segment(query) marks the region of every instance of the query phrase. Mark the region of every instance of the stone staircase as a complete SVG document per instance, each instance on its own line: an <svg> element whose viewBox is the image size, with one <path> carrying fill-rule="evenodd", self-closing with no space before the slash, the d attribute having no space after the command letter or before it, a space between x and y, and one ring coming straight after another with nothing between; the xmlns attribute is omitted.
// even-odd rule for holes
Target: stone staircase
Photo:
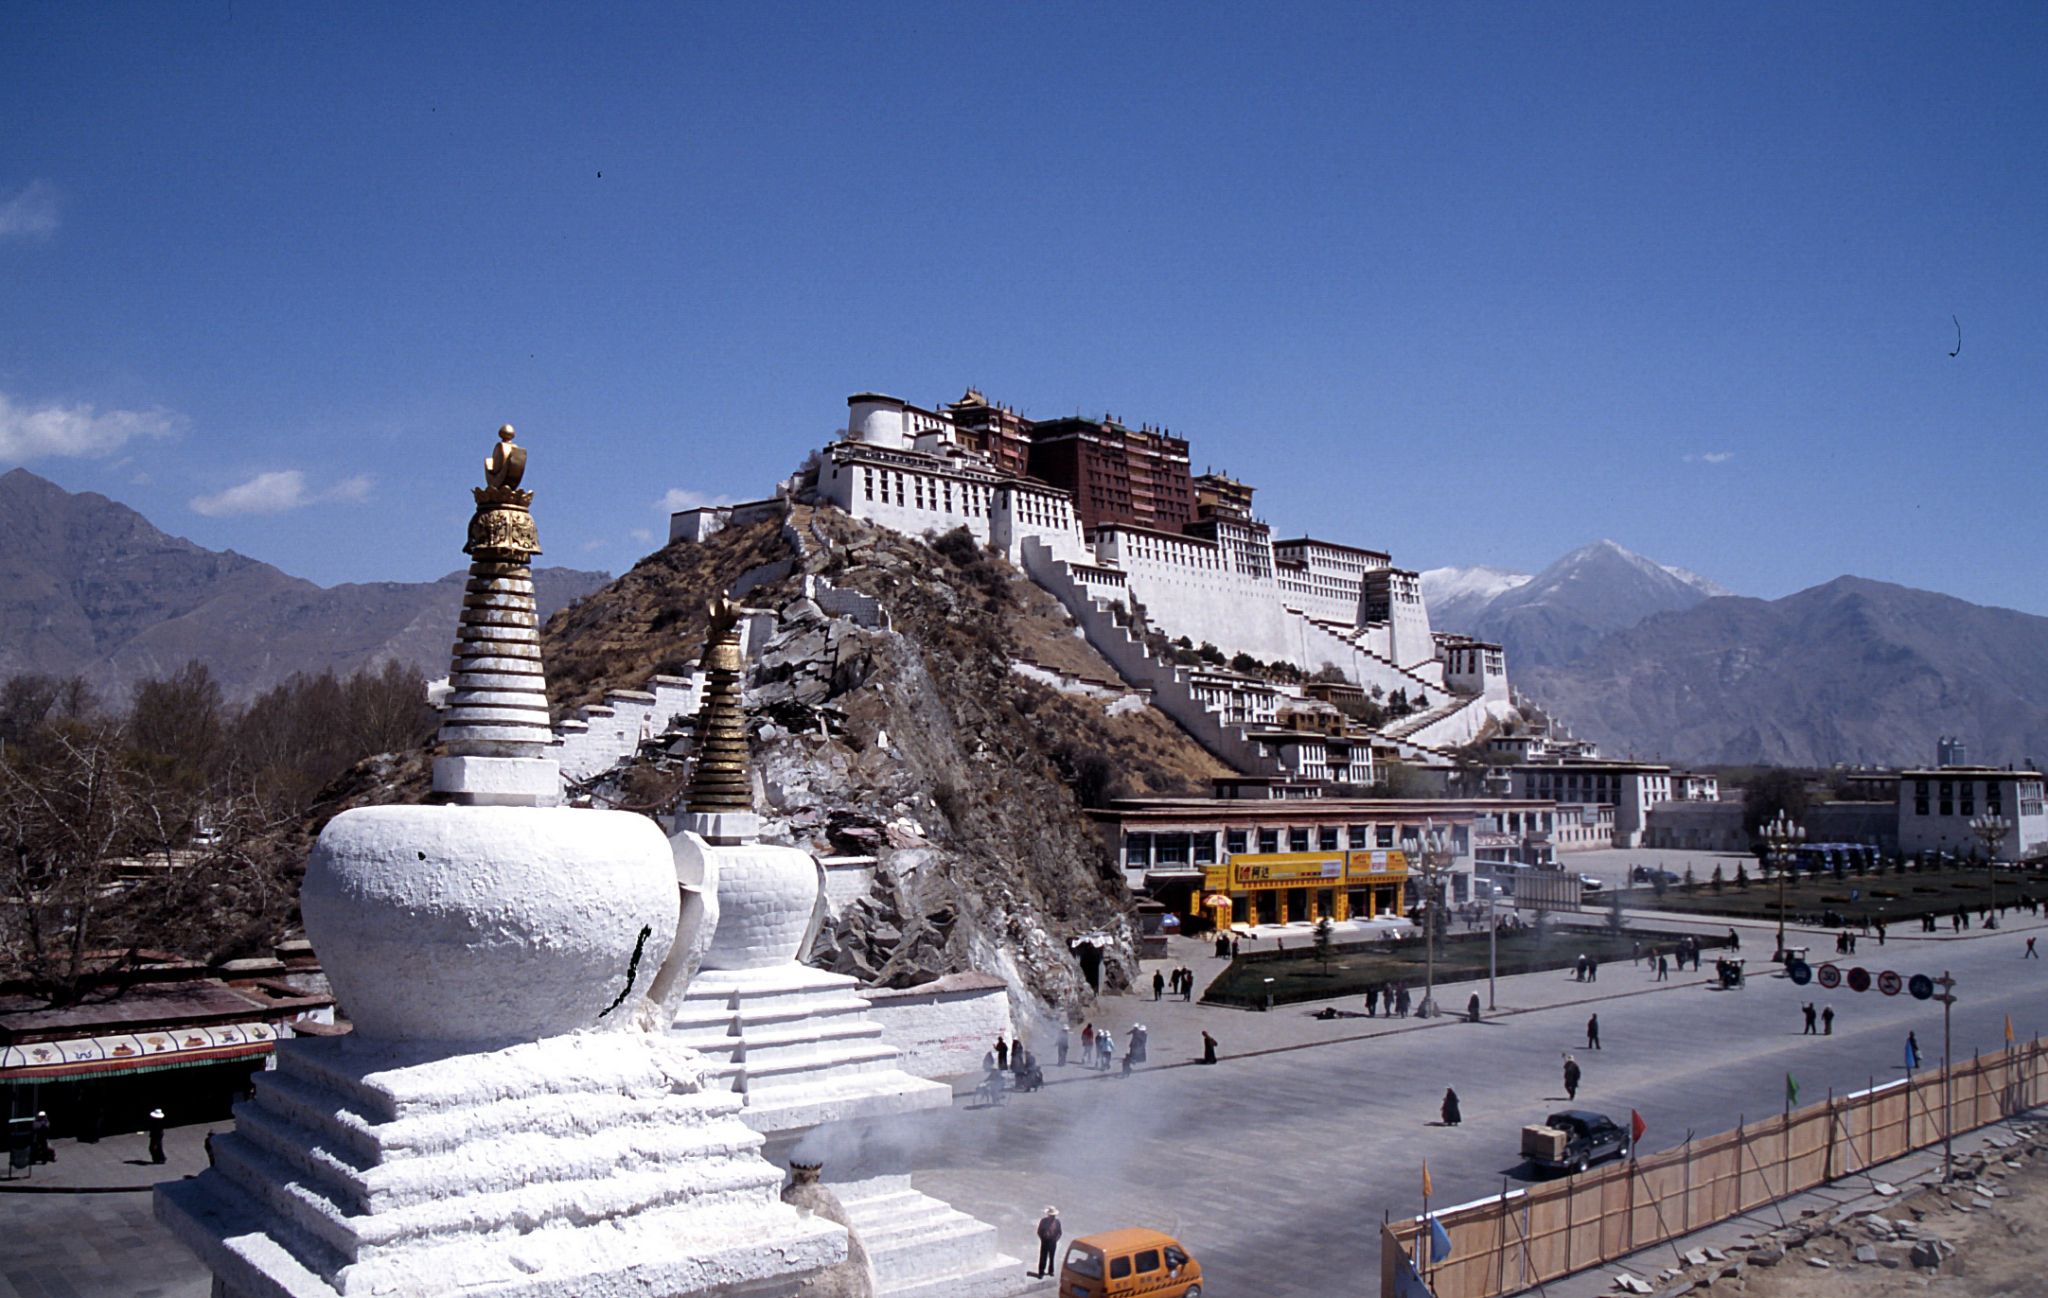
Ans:
<svg viewBox="0 0 2048 1298"><path fill-rule="evenodd" d="M877 1292L892 1298L1002 1298L1033 1286L1021 1260L999 1252L996 1228L913 1189L908 1175L885 1175L833 1188L870 1257L876 1273Z"/></svg>

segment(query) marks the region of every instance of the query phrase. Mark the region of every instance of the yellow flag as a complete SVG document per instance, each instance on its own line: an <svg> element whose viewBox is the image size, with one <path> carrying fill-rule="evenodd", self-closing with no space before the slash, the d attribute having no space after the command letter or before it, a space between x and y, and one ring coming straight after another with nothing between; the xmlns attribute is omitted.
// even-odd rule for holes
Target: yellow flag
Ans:
<svg viewBox="0 0 2048 1298"><path fill-rule="evenodd" d="M1426 1158L1423 1163L1422 1174L1422 1192L1425 1199L1432 1195L1432 1182Z"/></svg>
<svg viewBox="0 0 2048 1298"><path fill-rule="evenodd" d="M2014 1040L2014 1032L2012 1023L2009 1013L2004 1018L2004 1039L2010 1045Z"/></svg>

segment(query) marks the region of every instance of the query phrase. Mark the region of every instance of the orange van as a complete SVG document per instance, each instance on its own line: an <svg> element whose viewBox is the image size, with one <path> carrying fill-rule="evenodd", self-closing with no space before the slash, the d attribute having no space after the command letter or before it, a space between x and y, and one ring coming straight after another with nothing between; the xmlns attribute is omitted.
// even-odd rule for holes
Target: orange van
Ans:
<svg viewBox="0 0 2048 1298"><path fill-rule="evenodd" d="M1128 1228L1078 1238L1069 1243L1060 1274L1059 1298L1201 1298L1203 1277L1199 1263L1172 1237L1150 1229Z"/></svg>

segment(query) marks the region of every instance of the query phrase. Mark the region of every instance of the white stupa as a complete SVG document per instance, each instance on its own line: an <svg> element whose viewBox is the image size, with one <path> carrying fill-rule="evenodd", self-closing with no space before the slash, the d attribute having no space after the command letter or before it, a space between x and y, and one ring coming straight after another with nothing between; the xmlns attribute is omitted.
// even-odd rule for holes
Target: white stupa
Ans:
<svg viewBox="0 0 2048 1298"><path fill-rule="evenodd" d="M671 840L677 876L686 891L684 948L670 972L692 974L655 990L673 1021L672 1034L704 1059L708 1078L745 1098L744 1120L786 1150L801 1144L792 1134L824 1124L856 1128L884 1119L953 1104L952 1088L905 1072L897 1049L885 1043L854 978L806 966L799 958L810 941L822 887L822 870L808 852L759 842L741 699L740 610L723 599L713 606L711 631L703 661L706 680L689 803ZM873 1262L877 1292L894 1298L992 1298L1028 1287L1021 1262L997 1248L995 1228L912 1188L909 1166L887 1152L888 1142L854 1135L826 1144L867 1151L857 1163L823 1168Z"/></svg>
<svg viewBox="0 0 2048 1298"><path fill-rule="evenodd" d="M157 1190L156 1215L214 1271L216 1298L471 1295L567 1298L795 1295L806 1278L846 1257L845 1230L780 1203L781 1172L761 1156L762 1137L739 1120L740 1101L673 1035L648 1031L651 986L682 984L666 966L678 933L679 897L670 846L654 823L635 814L559 808L559 774L543 754L549 732L528 561L539 549L521 480L525 458L503 428L465 549L473 557L434 787L451 805L362 808L341 813L320 834L300 898L306 929L355 1031L345 1037L282 1042L276 1071L259 1075L255 1100L238 1108L236 1129L215 1139L212 1169Z"/></svg>

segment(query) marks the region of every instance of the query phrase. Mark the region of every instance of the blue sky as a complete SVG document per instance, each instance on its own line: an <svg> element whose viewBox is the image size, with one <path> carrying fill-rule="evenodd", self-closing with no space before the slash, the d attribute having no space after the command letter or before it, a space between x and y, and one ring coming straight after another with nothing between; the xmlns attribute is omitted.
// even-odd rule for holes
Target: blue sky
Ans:
<svg viewBox="0 0 2048 1298"><path fill-rule="evenodd" d="M665 498L760 495L843 422L846 394L875 387L929 405L973 385L1033 416L1110 410L1190 437L1196 461L1253 482L1275 528L1387 548L1407 567L1486 563L1531 570L1598 536L1772 597L1848 572L2048 614L2036 556L2048 368L2047 6L1987 5L336 6L11 4L0 12L0 460L135 505L165 529L324 581L426 578L458 567L468 493L499 422L520 426L549 562L623 570L665 530Z"/></svg>

